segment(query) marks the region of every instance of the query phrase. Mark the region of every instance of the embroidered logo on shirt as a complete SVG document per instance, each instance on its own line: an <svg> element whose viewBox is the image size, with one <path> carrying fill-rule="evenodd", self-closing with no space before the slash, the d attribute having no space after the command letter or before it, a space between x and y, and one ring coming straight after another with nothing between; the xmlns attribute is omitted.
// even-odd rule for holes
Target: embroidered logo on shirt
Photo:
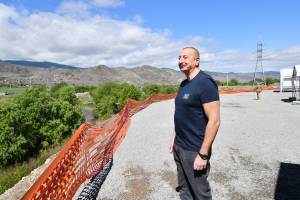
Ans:
<svg viewBox="0 0 300 200"><path fill-rule="evenodd" d="M185 100L188 100L190 95L191 94L185 93L187 94L184 94L182 98Z"/></svg>

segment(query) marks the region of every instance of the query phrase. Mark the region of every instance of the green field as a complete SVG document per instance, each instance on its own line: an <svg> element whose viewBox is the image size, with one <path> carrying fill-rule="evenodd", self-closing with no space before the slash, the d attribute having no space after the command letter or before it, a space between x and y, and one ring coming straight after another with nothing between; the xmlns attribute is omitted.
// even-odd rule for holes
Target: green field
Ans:
<svg viewBox="0 0 300 200"><path fill-rule="evenodd" d="M24 92L27 88L26 86L14 87L6 87L0 86L0 93L6 93L10 95L18 95Z"/></svg>

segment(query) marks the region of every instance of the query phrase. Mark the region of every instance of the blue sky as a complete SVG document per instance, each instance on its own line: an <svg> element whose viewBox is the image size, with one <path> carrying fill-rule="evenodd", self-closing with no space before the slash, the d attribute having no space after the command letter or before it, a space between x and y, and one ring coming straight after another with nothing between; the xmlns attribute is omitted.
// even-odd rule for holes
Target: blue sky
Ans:
<svg viewBox="0 0 300 200"><path fill-rule="evenodd" d="M31 0L0 0L0 59L13 59L44 60L83 67L88 67L103 64L113 67L123 66L132 67L147 65L177 69L177 57L179 48L192 45L200 49L202 62L201 67L206 70L228 72L248 72L254 70L256 59L255 54L257 41L262 41L264 46L263 56L265 59L263 63L265 70L277 70L300 63L300 17L298 13L300 1L292 0L279 1L263 0L236 0L216 1L192 0L184 1L168 0L160 1L156 0L148 1L126 0L93 0L79 1L69 0L61 1L55 0L49 1Z"/></svg>

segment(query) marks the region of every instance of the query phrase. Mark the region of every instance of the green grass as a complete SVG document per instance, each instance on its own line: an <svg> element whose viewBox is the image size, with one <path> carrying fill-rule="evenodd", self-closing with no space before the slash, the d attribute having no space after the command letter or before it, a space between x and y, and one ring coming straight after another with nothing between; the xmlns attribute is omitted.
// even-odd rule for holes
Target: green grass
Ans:
<svg viewBox="0 0 300 200"><path fill-rule="evenodd" d="M8 101L14 97L11 96L0 96L0 103L5 103L3 102Z"/></svg>
<svg viewBox="0 0 300 200"><path fill-rule="evenodd" d="M0 86L0 93L6 93L14 95L18 95L23 93L27 88L26 86L22 86L14 87L16 86L12 87Z"/></svg>
<svg viewBox="0 0 300 200"><path fill-rule="evenodd" d="M7 166L4 168L0 168L0 194L4 193L6 190L12 187L22 179L22 177L29 175L31 171L43 164L46 160L48 158L52 155L58 152L63 146L70 138L70 137L64 139L61 143L51 147L46 150L42 151L38 156L30 159L30 160L15 164L16 165Z"/></svg>

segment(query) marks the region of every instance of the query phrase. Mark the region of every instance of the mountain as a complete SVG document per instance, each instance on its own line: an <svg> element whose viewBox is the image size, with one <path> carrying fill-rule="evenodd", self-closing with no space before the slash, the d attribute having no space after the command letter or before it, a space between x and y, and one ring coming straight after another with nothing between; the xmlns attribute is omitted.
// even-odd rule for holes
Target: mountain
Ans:
<svg viewBox="0 0 300 200"><path fill-rule="evenodd" d="M45 68L49 68L53 67L54 68L71 69L79 69L77 68L72 66L61 64L50 62L41 62L33 61L17 60L4 60L1 62L11 63L9 64L14 64L22 66L33 67Z"/></svg>
<svg viewBox="0 0 300 200"><path fill-rule="evenodd" d="M228 75L228 80L235 79L239 81L240 82L247 82L251 80L253 80L254 76L254 72L243 73L239 73L229 72ZM227 80L227 73L215 72L206 72L209 74L216 80L223 81L221 82L226 82ZM280 77L280 73L276 71L265 71L264 74L265 77L269 77L279 79ZM262 74L260 73L258 73L257 76L257 78L262 78Z"/></svg>
<svg viewBox="0 0 300 200"><path fill-rule="evenodd" d="M133 68L127 68L123 67L111 68L104 65L100 65L88 68L78 68L70 66L47 62L16 61L11 62L0 61L0 84L12 84L16 83L21 84L43 84L52 85L64 81L76 85L95 85L102 82L109 81L124 82L134 84L144 84L148 83L163 84L178 84L186 77L179 71L167 68L158 68L146 65ZM253 73L232 73L228 73L228 79L236 79L241 82L249 81L253 79ZM227 73L205 71L209 74L216 80L223 81L227 81ZM279 78L279 72L269 71L271 72L265 72L265 76L268 77Z"/></svg>

